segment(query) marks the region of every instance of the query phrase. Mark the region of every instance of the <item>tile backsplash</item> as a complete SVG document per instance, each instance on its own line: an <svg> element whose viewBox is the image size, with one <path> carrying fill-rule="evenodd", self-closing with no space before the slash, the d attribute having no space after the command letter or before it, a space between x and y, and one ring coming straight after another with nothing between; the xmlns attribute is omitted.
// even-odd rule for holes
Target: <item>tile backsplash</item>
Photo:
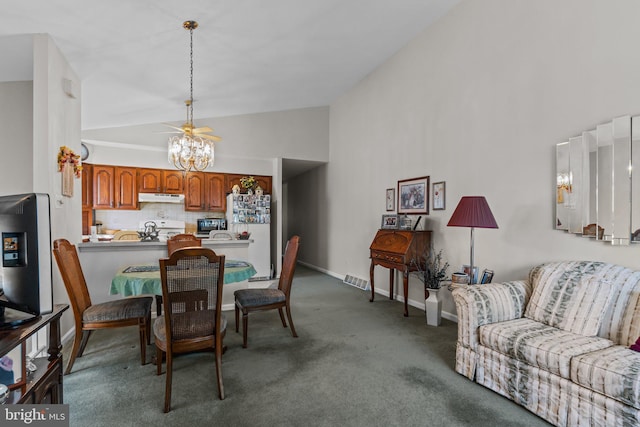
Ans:
<svg viewBox="0 0 640 427"><path fill-rule="evenodd" d="M103 223L103 229L130 230L137 230L141 221L160 219L179 220L185 221L185 227L187 232L194 232L196 228L196 220L200 218L225 218L225 214L221 212L200 212L184 211L184 204L160 203L142 203L139 210L95 210L94 221Z"/></svg>

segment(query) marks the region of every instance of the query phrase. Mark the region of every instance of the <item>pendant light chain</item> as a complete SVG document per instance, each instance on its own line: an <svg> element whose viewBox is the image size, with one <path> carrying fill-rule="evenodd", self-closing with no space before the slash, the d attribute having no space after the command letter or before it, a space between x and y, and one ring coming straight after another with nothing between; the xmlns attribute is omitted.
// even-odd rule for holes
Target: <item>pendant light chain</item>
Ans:
<svg viewBox="0 0 640 427"><path fill-rule="evenodd" d="M205 133L211 131L209 127L195 128L193 121L193 76L194 72L193 57L193 32L198 26L197 21L184 21L183 28L189 30L190 34L190 96L189 100L185 101L187 105L187 122L180 129L182 134L178 136L174 136L169 139L168 160L172 164L178 169L186 173L193 170L197 171L201 171L208 167L214 160L214 141L219 141L220 137L213 135L208 135Z"/></svg>
<svg viewBox="0 0 640 427"><path fill-rule="evenodd" d="M189 29L190 29L190 98L189 115L188 122L193 126L193 33L194 27L192 24Z"/></svg>

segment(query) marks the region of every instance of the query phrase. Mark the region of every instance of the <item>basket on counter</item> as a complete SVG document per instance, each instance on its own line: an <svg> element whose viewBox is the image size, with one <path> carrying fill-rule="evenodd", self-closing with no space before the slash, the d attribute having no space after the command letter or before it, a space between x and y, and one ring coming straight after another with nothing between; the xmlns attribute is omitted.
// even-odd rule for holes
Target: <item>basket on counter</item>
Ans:
<svg viewBox="0 0 640 427"><path fill-rule="evenodd" d="M236 234L237 239L242 240L247 240L250 238L251 234L252 233L246 232L244 233L240 233Z"/></svg>

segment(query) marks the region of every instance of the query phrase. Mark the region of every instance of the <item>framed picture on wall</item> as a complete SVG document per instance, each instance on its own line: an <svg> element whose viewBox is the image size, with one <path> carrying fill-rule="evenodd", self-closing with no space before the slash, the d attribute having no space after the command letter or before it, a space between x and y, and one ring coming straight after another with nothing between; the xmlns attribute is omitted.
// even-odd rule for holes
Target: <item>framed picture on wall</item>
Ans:
<svg viewBox="0 0 640 427"><path fill-rule="evenodd" d="M429 214L429 188L430 176L424 176L424 177L402 180L398 181L398 214Z"/></svg>
<svg viewBox="0 0 640 427"><path fill-rule="evenodd" d="M399 220L399 216L394 214L383 214L382 217L381 229L396 229L398 228Z"/></svg>
<svg viewBox="0 0 640 427"><path fill-rule="evenodd" d="M445 196L446 195L445 190L445 181L433 183L432 194L433 200L432 202L433 210L444 210L446 201Z"/></svg>
<svg viewBox="0 0 640 427"><path fill-rule="evenodd" d="M395 190L394 188L390 188L386 190L386 211L394 211L395 209Z"/></svg>

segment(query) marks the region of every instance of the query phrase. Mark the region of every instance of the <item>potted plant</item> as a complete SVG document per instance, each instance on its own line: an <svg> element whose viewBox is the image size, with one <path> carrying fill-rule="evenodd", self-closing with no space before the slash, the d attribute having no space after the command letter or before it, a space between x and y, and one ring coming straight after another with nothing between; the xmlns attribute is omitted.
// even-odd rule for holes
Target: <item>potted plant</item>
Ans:
<svg viewBox="0 0 640 427"><path fill-rule="evenodd" d="M428 325L437 326L441 323L441 314L442 302L438 295L438 292L441 286L441 282L446 278L447 270L450 264L443 260L443 250L436 252L433 247L428 252L423 254L422 258L418 261L413 262L418 277L424 283L425 289L425 310Z"/></svg>

